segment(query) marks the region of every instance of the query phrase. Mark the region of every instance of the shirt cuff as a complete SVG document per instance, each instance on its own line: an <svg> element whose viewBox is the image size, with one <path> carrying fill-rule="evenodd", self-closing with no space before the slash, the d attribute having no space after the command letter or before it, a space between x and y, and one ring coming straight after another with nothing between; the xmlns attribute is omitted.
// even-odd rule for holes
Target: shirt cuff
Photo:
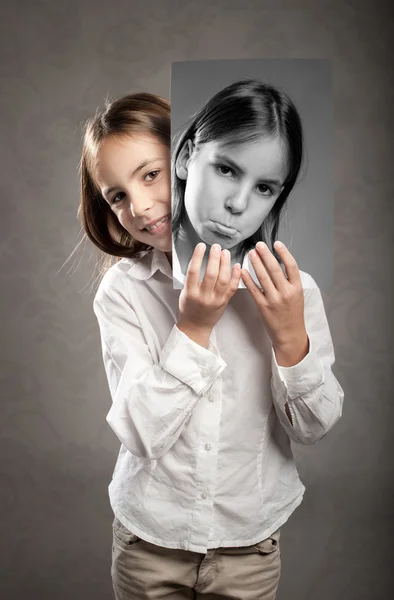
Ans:
<svg viewBox="0 0 394 600"><path fill-rule="evenodd" d="M208 348L205 348L192 340L174 324L174 326L161 352L160 359L161 366L170 374L192 388L198 394L204 394L214 381L219 374L224 370L227 365L224 360L220 357L219 352L215 344L210 339Z"/></svg>
<svg viewBox="0 0 394 600"><path fill-rule="evenodd" d="M276 359L274 349L272 346L272 373L274 389L278 391L280 396L280 391L286 391L286 396L291 400L302 396L324 383L324 369L314 349L313 343L309 335L309 352L300 362L295 365L289 367L279 366Z"/></svg>

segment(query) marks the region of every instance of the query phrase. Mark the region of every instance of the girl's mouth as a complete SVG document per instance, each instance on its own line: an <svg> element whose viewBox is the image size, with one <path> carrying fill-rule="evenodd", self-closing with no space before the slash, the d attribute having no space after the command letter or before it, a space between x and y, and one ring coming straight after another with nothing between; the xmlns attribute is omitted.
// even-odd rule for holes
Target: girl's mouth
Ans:
<svg viewBox="0 0 394 600"><path fill-rule="evenodd" d="M217 222L216 221L215 226L217 232L227 236L234 236L237 232L238 231L234 228L229 227Z"/></svg>
<svg viewBox="0 0 394 600"><path fill-rule="evenodd" d="M162 220L158 222L150 228L149 229L145 228L142 230L145 232L152 235L157 235L167 230L171 221L171 216L170 214L165 216Z"/></svg>
<svg viewBox="0 0 394 600"><path fill-rule="evenodd" d="M228 227L220 223L215 221L211 221L207 227L218 236L229 239L232 239L238 232L238 230L234 228Z"/></svg>

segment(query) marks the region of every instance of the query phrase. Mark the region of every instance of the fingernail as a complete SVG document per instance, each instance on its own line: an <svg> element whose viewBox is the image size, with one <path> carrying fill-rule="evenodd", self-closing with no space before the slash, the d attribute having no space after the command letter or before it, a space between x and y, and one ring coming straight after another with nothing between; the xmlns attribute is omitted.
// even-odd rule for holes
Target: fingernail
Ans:
<svg viewBox="0 0 394 600"><path fill-rule="evenodd" d="M258 249L263 250L266 246L265 242L259 241L256 245Z"/></svg>
<svg viewBox="0 0 394 600"><path fill-rule="evenodd" d="M276 241L274 245L275 247L280 248L284 246L284 244L282 242L278 241Z"/></svg>
<svg viewBox="0 0 394 600"><path fill-rule="evenodd" d="M215 251L216 252L221 250L221 246L219 244L215 243L215 245L214 243L212 247L213 251Z"/></svg>

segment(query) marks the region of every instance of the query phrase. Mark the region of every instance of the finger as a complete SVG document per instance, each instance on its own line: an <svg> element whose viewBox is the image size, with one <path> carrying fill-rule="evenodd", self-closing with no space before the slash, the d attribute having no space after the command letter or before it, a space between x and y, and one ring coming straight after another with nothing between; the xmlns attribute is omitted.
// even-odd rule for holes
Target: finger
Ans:
<svg viewBox="0 0 394 600"><path fill-rule="evenodd" d="M231 255L228 249L224 249L221 253L220 261L219 272L216 284L215 289L219 294L224 292L227 287L230 280L231 274L231 259L230 261Z"/></svg>
<svg viewBox="0 0 394 600"><path fill-rule="evenodd" d="M267 299L265 294L254 281L250 274L246 269L241 269L241 275L246 287L249 291L254 299L258 307L264 307L267 303Z"/></svg>
<svg viewBox="0 0 394 600"><path fill-rule="evenodd" d="M277 240L274 245L274 246L284 264L287 276L288 281L292 284L301 284L301 276L299 270L298 265L294 257L283 243Z"/></svg>
<svg viewBox="0 0 394 600"><path fill-rule="evenodd" d="M228 285L229 300L232 297L235 292L239 288L239 284L241 276L241 267L240 263L237 263L233 266L231 279Z"/></svg>
<svg viewBox="0 0 394 600"><path fill-rule="evenodd" d="M277 295L278 291L274 283L269 275L260 255L256 250L251 250L248 254L251 263L255 272L256 276L262 287L267 298L271 299Z"/></svg>
<svg viewBox="0 0 394 600"><path fill-rule="evenodd" d="M268 247L264 242L258 242L256 245L256 250L258 254L263 262L265 269L276 289L279 291L283 290L287 283L286 275L284 274L282 269L278 261L275 257L271 252Z"/></svg>
<svg viewBox="0 0 394 600"><path fill-rule="evenodd" d="M206 245L201 241L195 248L193 252L192 257L189 263L186 275L185 281L185 285L190 291L198 288L200 283L200 279L201 267L206 248Z"/></svg>
<svg viewBox="0 0 394 600"><path fill-rule="evenodd" d="M212 290L216 283L218 276L220 263L221 249L219 244L215 243L211 247L203 280L200 289L204 291Z"/></svg>

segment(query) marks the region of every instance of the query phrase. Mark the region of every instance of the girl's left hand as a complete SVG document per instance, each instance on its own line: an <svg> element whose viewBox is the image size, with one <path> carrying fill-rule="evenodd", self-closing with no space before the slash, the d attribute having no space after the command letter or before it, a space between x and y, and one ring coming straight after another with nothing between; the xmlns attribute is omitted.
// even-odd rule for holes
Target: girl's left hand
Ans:
<svg viewBox="0 0 394 600"><path fill-rule="evenodd" d="M299 344L300 340L307 339L304 317L304 294L299 270L295 259L283 244L276 242L274 246L283 261L286 270L287 278L279 263L264 242L258 242L255 249L248 254L258 279L263 289L258 287L247 270L242 268L241 275L245 285L254 299L275 349L290 348Z"/></svg>

